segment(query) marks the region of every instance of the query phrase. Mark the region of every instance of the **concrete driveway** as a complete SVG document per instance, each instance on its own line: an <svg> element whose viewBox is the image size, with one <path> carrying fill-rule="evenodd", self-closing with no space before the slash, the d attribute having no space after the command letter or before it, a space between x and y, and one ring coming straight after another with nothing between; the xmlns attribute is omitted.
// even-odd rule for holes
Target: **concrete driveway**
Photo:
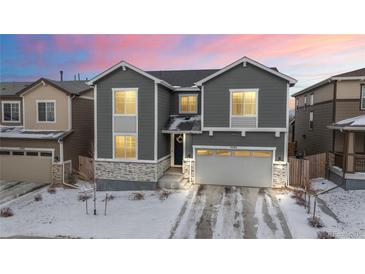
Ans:
<svg viewBox="0 0 365 274"><path fill-rule="evenodd" d="M246 238L250 239L261 238L292 238L287 222L276 198L275 191L271 189L263 188L235 187L214 186L202 185L194 188L190 194L190 199L185 203L171 232L170 238L197 238L201 239L224 238Z"/></svg>
<svg viewBox="0 0 365 274"><path fill-rule="evenodd" d="M16 198L41 188L47 184L35 182L30 182L20 181L14 182L2 181L1 179L0 184L0 204L2 204L12 200Z"/></svg>

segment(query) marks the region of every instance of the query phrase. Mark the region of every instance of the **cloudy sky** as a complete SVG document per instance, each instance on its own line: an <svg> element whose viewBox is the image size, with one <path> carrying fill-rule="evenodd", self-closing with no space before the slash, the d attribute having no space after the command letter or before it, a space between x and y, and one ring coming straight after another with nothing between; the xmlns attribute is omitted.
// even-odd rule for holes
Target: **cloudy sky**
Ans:
<svg viewBox="0 0 365 274"><path fill-rule="evenodd" d="M145 70L151 70L221 68L243 56L247 56L269 66L274 66L284 73L298 79L298 84L290 92L294 92L334 74L365 67L365 35L0 35L0 71L1 81L9 81L34 80L40 77L59 79L59 71L63 70L65 79L72 80L75 74L80 73L82 79L91 78L121 60L125 60Z"/></svg>

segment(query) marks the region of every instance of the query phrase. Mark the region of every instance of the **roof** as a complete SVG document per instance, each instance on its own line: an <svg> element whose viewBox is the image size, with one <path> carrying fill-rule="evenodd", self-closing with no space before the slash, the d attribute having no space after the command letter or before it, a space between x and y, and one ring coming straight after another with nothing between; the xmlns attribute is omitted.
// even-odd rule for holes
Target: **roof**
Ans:
<svg viewBox="0 0 365 274"><path fill-rule="evenodd" d="M148 71L146 72L150 74L169 83L174 86L186 87L190 87L194 85L194 83L218 71L218 69L201 69L199 70L168 70L152 71Z"/></svg>
<svg viewBox="0 0 365 274"><path fill-rule="evenodd" d="M247 62L248 63L270 73L286 80L289 82L290 86L294 86L297 81L297 80L291 77L280 72L275 68L271 68L264 65L245 56L227 66L212 74L196 82L195 84L199 86L203 84L205 82L225 72L238 65L243 64L245 67Z"/></svg>
<svg viewBox="0 0 365 274"><path fill-rule="evenodd" d="M360 68L362 69L359 69L332 76L326 79L312 85L298 92L293 94L292 97L295 97L302 94L324 85L333 81L340 80L365 80L365 68Z"/></svg>
<svg viewBox="0 0 365 274"><path fill-rule="evenodd" d="M12 96L16 95L16 93L23 89L27 86L33 83L31 82L0 82L0 95L3 96Z"/></svg>
<svg viewBox="0 0 365 274"><path fill-rule="evenodd" d="M343 120L337 122L332 125L331 125L327 127L331 129L348 130L360 130L365 131L365 115L361 115L359 116L353 117Z"/></svg>
<svg viewBox="0 0 365 274"><path fill-rule="evenodd" d="M32 139L51 140L55 140L62 139L72 132L73 131L55 131L33 130L25 130L24 128L20 127L5 126L1 126L0 129L0 138L26 139Z"/></svg>
<svg viewBox="0 0 365 274"><path fill-rule="evenodd" d="M162 131L164 133L200 133L201 131L201 116L199 115L193 115L189 116L185 115L171 115L165 127Z"/></svg>

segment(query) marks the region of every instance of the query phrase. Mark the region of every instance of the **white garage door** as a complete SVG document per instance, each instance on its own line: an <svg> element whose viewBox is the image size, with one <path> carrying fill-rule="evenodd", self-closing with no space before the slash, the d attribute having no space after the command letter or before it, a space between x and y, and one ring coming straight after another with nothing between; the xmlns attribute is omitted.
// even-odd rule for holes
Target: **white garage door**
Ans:
<svg viewBox="0 0 365 274"><path fill-rule="evenodd" d="M195 161L195 175L196 183L201 184L225 185L259 187L272 187L272 174L273 152L272 150L247 150L209 149L200 148L196 150Z"/></svg>
<svg viewBox="0 0 365 274"><path fill-rule="evenodd" d="M7 181L27 181L43 183L52 183L52 152L40 151L14 151L0 150L0 179Z"/></svg>

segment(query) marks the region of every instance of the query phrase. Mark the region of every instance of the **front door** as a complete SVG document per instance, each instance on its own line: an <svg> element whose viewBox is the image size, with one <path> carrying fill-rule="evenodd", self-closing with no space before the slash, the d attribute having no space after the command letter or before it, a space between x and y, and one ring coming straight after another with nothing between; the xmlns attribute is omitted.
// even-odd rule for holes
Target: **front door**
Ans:
<svg viewBox="0 0 365 274"><path fill-rule="evenodd" d="M182 165L183 157L183 134L174 134L174 165L176 166L180 166Z"/></svg>

